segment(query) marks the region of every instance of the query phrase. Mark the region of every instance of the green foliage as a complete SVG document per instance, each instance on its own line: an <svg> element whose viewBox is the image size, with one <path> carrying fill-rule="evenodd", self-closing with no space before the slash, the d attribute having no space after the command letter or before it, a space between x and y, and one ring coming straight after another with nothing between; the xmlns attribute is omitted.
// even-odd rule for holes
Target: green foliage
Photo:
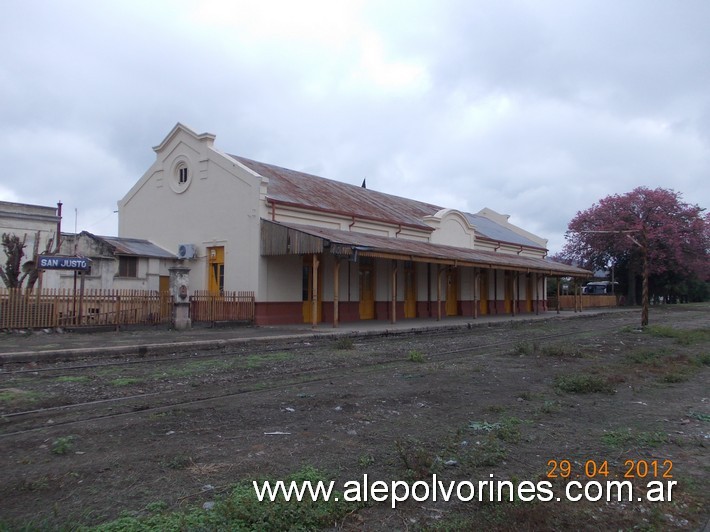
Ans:
<svg viewBox="0 0 710 532"><path fill-rule="evenodd" d="M586 394L593 393L605 393L609 394L614 393L614 388L611 382L607 379L596 375L578 374L562 375L556 377L552 386L559 392L568 393Z"/></svg>
<svg viewBox="0 0 710 532"><path fill-rule="evenodd" d="M92 530L99 532L126 532L176 530L221 530L238 532L243 531L303 531L321 529L332 526L359 506L352 503L342 502L343 498L341 493L333 491L330 501L312 501L310 496L305 496L301 502L294 501L286 502L281 495L274 502L266 501L260 502L257 498L251 481L244 481L233 487L231 493L224 498L216 501L212 509L193 508L172 512L160 512L163 504L157 503L149 510L156 513L140 517L123 517L114 521L92 528L81 528L85 531ZM306 467L283 479L286 484L292 481L301 482L310 481L313 485L319 481L328 482L325 476L317 470L310 467ZM340 498L338 502L334 501L335 497Z"/></svg>

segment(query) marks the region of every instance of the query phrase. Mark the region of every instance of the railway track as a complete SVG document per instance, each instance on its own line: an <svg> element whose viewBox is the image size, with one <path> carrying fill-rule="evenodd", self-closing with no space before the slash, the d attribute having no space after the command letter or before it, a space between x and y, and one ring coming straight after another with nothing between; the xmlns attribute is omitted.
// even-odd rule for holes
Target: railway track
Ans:
<svg viewBox="0 0 710 532"><path fill-rule="evenodd" d="M473 356L495 355L512 351L522 342L570 342L583 338L603 337L605 332L635 325L638 317L624 313L617 316L603 327L590 327L590 320L538 321L528 327L518 322L506 327L475 328L475 334L465 329L418 333L398 333L394 338L376 337L352 337L355 349L337 352L332 338L302 340L266 347L258 346L256 352L244 346L236 350L157 358L132 358L128 360L77 364L53 364L31 368L20 368L0 374L1 387L11 386L28 378L35 380L37 387L68 374L74 379L95 379L99 370L121 370L121 374L146 375L159 370L173 371L181 362L196 368L193 375L179 378L153 379L139 387L152 389L138 393L122 393L110 386L89 400L82 400L80 395L66 397L63 404L6 412L0 415L0 440L29 432L50 431L75 425L153 413L231 398L246 394L268 393L301 385L362 376L408 363L413 349L425 353L427 362L450 363ZM249 360L267 361L261 368L249 368ZM203 372L194 364L204 364Z"/></svg>

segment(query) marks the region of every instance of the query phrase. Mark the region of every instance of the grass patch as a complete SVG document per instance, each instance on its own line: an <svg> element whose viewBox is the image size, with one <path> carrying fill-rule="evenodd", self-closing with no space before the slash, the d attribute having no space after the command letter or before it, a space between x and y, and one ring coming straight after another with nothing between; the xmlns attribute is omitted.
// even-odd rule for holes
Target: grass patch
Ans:
<svg viewBox="0 0 710 532"><path fill-rule="evenodd" d="M670 338L675 339L680 345L690 345L710 342L710 328L688 329L678 329L668 326L661 326L653 325L645 327L644 331L654 337Z"/></svg>
<svg viewBox="0 0 710 532"><path fill-rule="evenodd" d="M5 404L12 404L25 402L30 403L38 401L43 396L37 392L24 390L17 388L5 388L0 390L0 403Z"/></svg>
<svg viewBox="0 0 710 532"><path fill-rule="evenodd" d="M606 378L595 375L585 375L574 374L570 375L560 375L555 378L553 386L558 392L567 393L585 394L596 393L605 393L610 394L614 393L614 388L612 383Z"/></svg>
<svg viewBox="0 0 710 532"><path fill-rule="evenodd" d="M216 359L210 360L195 360L183 363L181 366L167 369L155 375L155 377L185 377L201 373L218 371L231 368L234 364L234 360Z"/></svg>
<svg viewBox="0 0 710 532"><path fill-rule="evenodd" d="M278 352L276 353L258 355L250 355L245 358L245 364L248 369L257 369L271 363L283 361L289 359L292 355L286 352Z"/></svg>
<svg viewBox="0 0 710 532"><path fill-rule="evenodd" d="M356 504L344 502L342 494L333 490L330 501L326 502L321 498L314 502L308 495L301 501L286 502L281 494L274 502L268 501L260 502L256 495L253 482L262 490L265 479L241 482L233 487L229 495L217 501L211 509L191 508L174 512L165 512L139 517L124 517L94 528L98 532L113 532L134 530L228 530L237 532L242 531L313 530L331 527L360 506ZM299 483L309 481L314 485L320 481L327 485L328 480L322 472L310 467L305 467L282 480L288 485L291 481ZM337 497L339 501L333 501Z"/></svg>
<svg viewBox="0 0 710 532"><path fill-rule="evenodd" d="M90 381L88 376L61 376L56 378L57 382L66 383L75 383L86 382Z"/></svg>
<svg viewBox="0 0 710 532"><path fill-rule="evenodd" d="M120 387L143 383L144 379L140 378L126 377L120 377L110 381L110 384L114 386Z"/></svg>
<svg viewBox="0 0 710 532"><path fill-rule="evenodd" d="M668 435L660 431L652 432L637 432L630 430L618 429L620 430L609 431L602 436L602 443L610 447L619 448L625 448L630 446L647 448L659 446L668 442Z"/></svg>
<svg viewBox="0 0 710 532"><path fill-rule="evenodd" d="M663 360L672 354L672 352L664 347L660 349L639 349L627 353L626 357L630 362L638 364L652 365L656 366L661 364Z"/></svg>

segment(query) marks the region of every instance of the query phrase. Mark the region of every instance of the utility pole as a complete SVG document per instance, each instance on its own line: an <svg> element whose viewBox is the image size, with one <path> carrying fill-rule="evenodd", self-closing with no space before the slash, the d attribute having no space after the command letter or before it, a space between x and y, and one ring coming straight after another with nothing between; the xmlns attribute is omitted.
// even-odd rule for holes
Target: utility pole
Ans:
<svg viewBox="0 0 710 532"><path fill-rule="evenodd" d="M642 256L642 304L641 327L647 327L649 320L649 291L648 287L649 275L648 242L645 226L642 230L594 230L580 231L580 233L613 234L624 234L636 245L640 248ZM640 241L633 237L632 234L641 232L641 237Z"/></svg>

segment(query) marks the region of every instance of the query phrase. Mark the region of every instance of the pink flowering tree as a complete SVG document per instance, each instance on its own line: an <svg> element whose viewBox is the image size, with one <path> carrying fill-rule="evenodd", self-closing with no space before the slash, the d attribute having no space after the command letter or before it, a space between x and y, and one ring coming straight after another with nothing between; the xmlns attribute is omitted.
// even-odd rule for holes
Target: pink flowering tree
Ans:
<svg viewBox="0 0 710 532"><path fill-rule="evenodd" d="M565 236L567 241L560 255L591 269L606 269L613 265L620 265L627 268L630 276L643 274L644 253L649 277L658 282L664 279L696 279L704 283L710 281L710 272L708 261L710 250L710 218L701 207L683 202L680 193L668 189L639 187L623 195L614 195L604 198L585 211L578 212L569 225ZM634 300L633 283L629 283L630 294Z"/></svg>

